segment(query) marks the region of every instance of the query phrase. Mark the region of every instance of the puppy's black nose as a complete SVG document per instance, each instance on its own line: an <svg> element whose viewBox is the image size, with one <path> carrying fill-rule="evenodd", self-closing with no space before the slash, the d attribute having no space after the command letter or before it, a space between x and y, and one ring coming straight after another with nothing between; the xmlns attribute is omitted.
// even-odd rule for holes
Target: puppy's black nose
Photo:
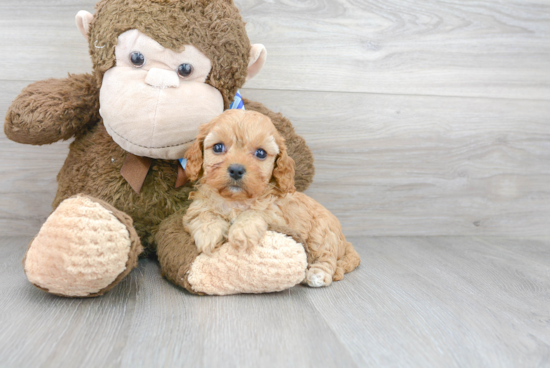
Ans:
<svg viewBox="0 0 550 368"><path fill-rule="evenodd" d="M228 170L230 177L234 179L235 180L241 180L246 171L245 167L239 164L233 164L229 166Z"/></svg>

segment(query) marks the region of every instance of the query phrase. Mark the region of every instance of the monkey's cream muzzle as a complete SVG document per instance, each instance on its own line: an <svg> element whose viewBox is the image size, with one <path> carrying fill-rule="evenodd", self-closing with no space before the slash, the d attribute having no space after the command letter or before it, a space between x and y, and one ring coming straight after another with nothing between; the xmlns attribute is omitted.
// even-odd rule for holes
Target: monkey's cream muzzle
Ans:
<svg viewBox="0 0 550 368"><path fill-rule="evenodd" d="M185 50L179 53L166 49L152 39L136 30L131 30L120 35L116 49L117 65L105 73L100 94L100 113L107 131L116 143L125 150L136 155L162 159L180 159L196 137L200 125L209 121L223 112L224 106L222 95L218 90L204 82L211 69L211 61L194 46L186 45ZM183 63L191 64L194 70L189 77L182 78L177 74L178 66ZM131 64L130 55L134 52L140 52L145 57L145 63L138 68Z"/></svg>
<svg viewBox="0 0 550 368"><path fill-rule="evenodd" d="M120 145L123 149L136 155L162 159L176 159L181 158L198 133L198 127L202 124L211 120L223 112L223 100L220 92L211 86L204 83L188 82L180 82L178 87L158 88L171 82L166 79L157 78L152 81L153 86L145 82L147 74L138 79L135 78L136 71L128 68L112 68L105 73L103 86L100 95L100 112L106 129L116 143ZM120 88L120 84L124 84L125 88Z"/></svg>

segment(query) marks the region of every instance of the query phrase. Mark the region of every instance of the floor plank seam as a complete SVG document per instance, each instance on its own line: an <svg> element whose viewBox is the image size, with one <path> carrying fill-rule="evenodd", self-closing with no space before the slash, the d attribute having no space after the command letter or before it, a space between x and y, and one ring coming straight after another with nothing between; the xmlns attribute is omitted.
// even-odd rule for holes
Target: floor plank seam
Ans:
<svg viewBox="0 0 550 368"><path fill-rule="evenodd" d="M253 87L248 87L245 85L241 89L251 91L269 91L292 92L317 93L333 93L357 95L373 95L386 96L419 97L462 99L480 99L500 101L507 101L511 100L516 101L522 101L543 102L550 101L550 99L542 98L530 98L508 97L502 97L480 96L473 95L469 96L459 95L447 95L425 94L401 93L376 92L368 91L343 91L296 89L261 88ZM0 79L0 82L27 82L30 84L41 80L26 80L16 79L12 80L8 79ZM92 73L91 69L90 71L85 73ZM70 73L74 75L79 73Z"/></svg>
<svg viewBox="0 0 550 368"><path fill-rule="evenodd" d="M260 88L243 86L241 89L251 91L255 90L260 91L269 91L292 92L319 93L336 93L358 95L377 95L384 96L421 97L444 98L480 99L504 101L512 100L515 101L524 101L543 102L550 101L550 99L541 98L541 99L510 97L495 97L479 96L443 95L421 94L395 93L379 92L357 91L341 91L319 90L282 89L272 88Z"/></svg>

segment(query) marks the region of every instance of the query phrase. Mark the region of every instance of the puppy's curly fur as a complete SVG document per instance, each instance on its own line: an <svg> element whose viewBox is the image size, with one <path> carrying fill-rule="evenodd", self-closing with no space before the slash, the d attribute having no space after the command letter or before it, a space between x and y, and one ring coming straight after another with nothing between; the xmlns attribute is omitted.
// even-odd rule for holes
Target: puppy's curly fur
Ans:
<svg viewBox="0 0 550 368"><path fill-rule="evenodd" d="M360 257L344 236L338 219L321 205L309 197L296 191L294 185L294 160L288 156L284 141L268 117L257 112L238 110L229 110L201 128L196 141L186 154L187 162L186 173L192 181L201 178L198 190L190 195L194 200L183 219L185 227L194 238L199 252L210 253L225 241L244 250L260 242L269 226L288 226L297 232L304 241L308 256L308 270L304 282L313 287L327 286L334 280L341 280L347 272L354 270L360 264Z"/></svg>

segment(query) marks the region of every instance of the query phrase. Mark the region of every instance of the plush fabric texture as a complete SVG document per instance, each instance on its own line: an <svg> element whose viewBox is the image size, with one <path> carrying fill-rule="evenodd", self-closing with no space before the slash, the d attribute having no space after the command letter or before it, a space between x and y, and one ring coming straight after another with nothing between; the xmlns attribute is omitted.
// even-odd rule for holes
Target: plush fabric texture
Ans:
<svg viewBox="0 0 550 368"><path fill-rule="evenodd" d="M86 11L83 10L79 11L75 17L75 19L77 27L81 33L86 39L87 41L91 22L93 21L93 15Z"/></svg>
<svg viewBox="0 0 550 368"><path fill-rule="evenodd" d="M215 260L206 261L204 256L199 272L194 272L193 285L189 279L190 271L199 254L195 245L189 234L185 231L182 219L186 211L179 211L163 221L156 235L157 253L163 276L175 284L180 286L195 294L203 295L207 293L212 294L219 292L227 293L218 287L218 291L208 289L205 284L207 279L216 280L215 274L222 268L227 269L230 265L233 273L237 272L233 267L238 267L240 262L244 269L250 269L235 257L235 251L228 249L223 253L232 256L233 260L224 260L219 254ZM304 242L300 235L286 226L270 225L268 230L284 235L284 239L278 238L279 248L271 248L273 258L284 258L286 254L298 244L302 247L302 251L296 250L297 254L301 257ZM295 272L296 278L292 281L291 272L285 268L290 264L286 262L272 264L271 273L278 275L284 275L282 279L294 284L287 287L293 286L303 280L305 275L305 263L300 271L296 266ZM261 288L259 282L263 276L258 277L254 276L256 282L255 287ZM248 254L250 262L256 262L258 257ZM228 281L227 285L235 291L238 286ZM282 286L274 285L278 290ZM227 271L224 276L231 276ZM265 254L265 249L261 252Z"/></svg>
<svg viewBox="0 0 550 368"><path fill-rule="evenodd" d="M267 59L267 51L264 45L259 44L255 44L251 46L250 55L250 59L248 67L248 71L246 80L250 80L256 75L258 74L265 63Z"/></svg>
<svg viewBox="0 0 550 368"><path fill-rule="evenodd" d="M181 158L196 136L199 126L203 123L205 118L209 120L217 116L223 112L223 102L221 96L216 89L205 83L190 83L184 88L152 88L138 80L132 80L128 77L128 85L132 86L121 94L119 88L108 83L116 70L111 68L105 75L104 84L101 95L101 113L105 126L112 137L123 149L136 155L164 159L176 159ZM193 100L194 94L205 97L195 103L187 104L173 104L173 101L186 101ZM186 124L182 126L181 119L182 115L186 117ZM141 111L137 118L131 118L136 111ZM133 70L126 70L121 73L134 74ZM154 101L157 103L143 104L142 101ZM141 97L135 100L132 99L132 95Z"/></svg>
<svg viewBox="0 0 550 368"><path fill-rule="evenodd" d="M5 136L17 142L40 145L74 137L68 156L58 176L58 190L52 206L56 210L64 200L80 194L87 195L109 211L126 225L132 239L132 221L147 255L157 252L164 276L177 284L196 292L187 281L181 282L181 276L187 274L197 255L193 240L183 232L168 227L179 222L189 205L188 197L193 186L192 182L175 189L178 164L175 160L155 159L138 195L119 172L127 154L108 134L99 113L99 91L105 73L115 65L115 48L120 34L135 28L176 53L184 45L193 45L211 60L213 68L206 78L206 82L222 94L224 108L228 108L236 92L243 84L246 78L251 48L242 19L232 0L100 0L93 18L83 14L79 27L85 33L89 26L88 36L94 71L93 75L71 75L65 79L53 79L31 84L15 100L8 110L4 126ZM247 101L245 105L248 110L258 110L270 116L288 143L288 153L297 163L296 184L297 190L305 190L313 179L313 157L303 139L297 135L289 121L258 104ZM111 284L95 293L100 294L118 282L132 267L129 262L126 268ZM260 54L259 59L261 64L266 56Z"/></svg>
<svg viewBox="0 0 550 368"><path fill-rule="evenodd" d="M289 288L299 283L304 279L307 266L307 258L303 246L297 243L290 238L282 234L269 231L254 249L244 252L229 245L223 246L211 255L200 254L192 264L187 278L195 291L211 295L225 295L243 293L259 293L281 291Z"/></svg>
<svg viewBox="0 0 550 368"><path fill-rule="evenodd" d="M53 205L55 209L63 200L79 193L83 193L105 201L132 217L134 221L134 225L149 255L155 251L154 235L162 220L181 208L187 208L189 202L188 197L192 187L188 185L175 189L177 174L177 161L169 160L154 160L139 194L134 191L126 180L121 176L120 171L127 154L121 147L114 142L100 122L88 131L81 139L77 139L71 144L69 154L58 176L58 189Z"/></svg>
<svg viewBox="0 0 550 368"><path fill-rule="evenodd" d="M243 21L237 9L231 0L102 0L96 6L96 13L90 26L89 39L90 51L94 67L94 73L100 86L104 73L115 65L115 50L118 35L132 29L136 29L154 39L164 47L176 50L183 44L194 45L212 61L212 70L206 82L220 91L223 97L226 110L236 92L246 82L248 61L250 56L250 44Z"/></svg>
<svg viewBox="0 0 550 368"><path fill-rule="evenodd" d="M208 84L204 83L211 70L211 61L195 47L190 45L184 45L185 50L179 53L164 48L155 41L137 30L130 30L119 36L119 42L116 48L116 66L105 73L100 93L100 113L107 130L117 144L134 155L160 159L180 159L194 140L200 125L211 120L223 112L224 101L220 91ZM145 63L137 69L131 62L129 55L137 51L144 55ZM186 78L179 77L177 73L178 67L183 63L192 64L192 73Z"/></svg>
<svg viewBox="0 0 550 368"><path fill-rule="evenodd" d="M188 273L191 266L197 257L198 252L193 240L184 228L182 219L185 214L186 210L180 210L172 215L162 222L155 236L155 241L157 245L157 252L158 258L161 268L162 275L171 282L182 287L195 294L204 294L196 291L188 280Z"/></svg>
<svg viewBox="0 0 550 368"><path fill-rule="evenodd" d="M142 250L139 239L132 226L132 220L126 215L106 204L86 196L79 195L65 200L49 217L42 227L39 233L31 243L24 260L24 268L30 282L42 289L58 295L83 297L100 295L115 285L136 266L138 255Z"/></svg>
<svg viewBox="0 0 550 368"><path fill-rule="evenodd" d="M95 123L100 119L99 112L99 90L95 81L88 73L81 75L70 75L65 79L50 79L33 83L24 89L16 98L8 109L4 126L5 135L12 140L20 143L37 145L50 144L60 140L67 140L85 130L90 125Z"/></svg>

